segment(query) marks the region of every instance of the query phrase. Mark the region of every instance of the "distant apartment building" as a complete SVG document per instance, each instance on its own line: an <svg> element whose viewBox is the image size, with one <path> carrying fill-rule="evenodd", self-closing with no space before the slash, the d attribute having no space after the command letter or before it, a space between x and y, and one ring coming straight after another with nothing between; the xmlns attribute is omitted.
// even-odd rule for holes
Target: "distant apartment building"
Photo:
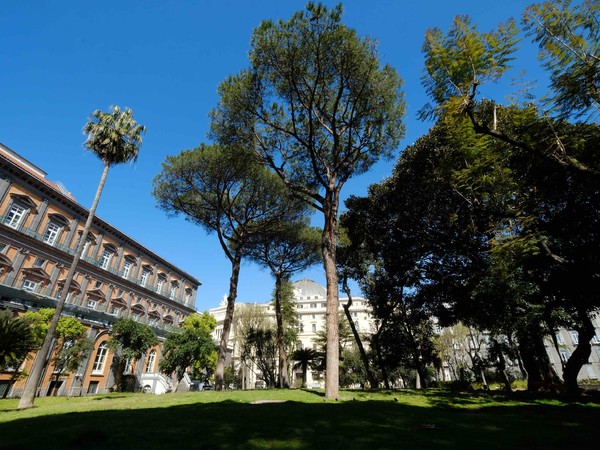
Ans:
<svg viewBox="0 0 600 450"><path fill-rule="evenodd" d="M94 341L94 349L79 371L59 380L57 387L52 379L52 367L47 370L39 387L39 395L45 395L52 390L58 389L59 395L82 395L106 392L113 387L114 381L111 366L113 356L106 346L111 326L118 317L131 318L152 327L160 338L195 311L196 295L200 282L105 221L96 216L90 230L75 277L69 289L64 314L76 317L88 328L89 335ZM0 308L8 308L16 315L43 307L54 307L63 289L66 276L82 234L89 211L77 202L64 188L48 180L45 172L4 145L0 144ZM29 359L21 366L0 374L0 395L19 396L26 381L14 376L29 371L33 360ZM148 351L143 360L127 368L131 373L156 372L161 355L160 345Z"/></svg>
<svg viewBox="0 0 600 450"><path fill-rule="evenodd" d="M299 321L296 349L310 348L317 350L317 341L318 333L325 330L326 294L326 288L311 280L304 279L293 283L294 302ZM239 347L236 343L235 325L231 331L228 346L231 358L237 370L241 371L243 387L247 389L252 388L262 379L260 374L255 367L240 360ZM361 297L354 297L350 311L359 334L370 334L374 331L372 327L373 323L367 301ZM215 340L221 339L226 306L226 297L219 306L208 311L217 319L217 326L213 333ZM323 387L322 374L309 369L307 376L307 387ZM275 318L275 311L272 303L261 303L256 305L263 309L264 313L274 322ZM302 372L292 370L291 381L302 379ZM343 304L347 303L348 298L339 298L339 313L343 314ZM236 304L236 312L249 304Z"/></svg>

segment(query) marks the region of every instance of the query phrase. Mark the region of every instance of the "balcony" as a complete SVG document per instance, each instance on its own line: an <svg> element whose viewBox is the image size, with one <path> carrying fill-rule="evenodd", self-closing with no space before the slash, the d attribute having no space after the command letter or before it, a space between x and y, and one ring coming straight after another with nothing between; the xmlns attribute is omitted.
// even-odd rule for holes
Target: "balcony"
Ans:
<svg viewBox="0 0 600 450"><path fill-rule="evenodd" d="M126 277L123 277L123 270L118 270L109 266L106 268L101 267L101 263L100 260L87 256L82 255L80 259L88 263L99 269L104 270L114 275L118 276L135 284L158 294L162 297L166 299L174 300L178 303L189 306L184 300L177 298L171 299L169 295L162 292L162 290L148 284L142 286L140 283L140 278L136 278L130 275ZM63 244L56 242L49 244L44 241L44 235L37 232L30 228L19 226L13 229L19 232L38 241L57 249L58 250L73 256L75 255L75 249L69 247ZM4 224L6 214L0 218L0 223Z"/></svg>

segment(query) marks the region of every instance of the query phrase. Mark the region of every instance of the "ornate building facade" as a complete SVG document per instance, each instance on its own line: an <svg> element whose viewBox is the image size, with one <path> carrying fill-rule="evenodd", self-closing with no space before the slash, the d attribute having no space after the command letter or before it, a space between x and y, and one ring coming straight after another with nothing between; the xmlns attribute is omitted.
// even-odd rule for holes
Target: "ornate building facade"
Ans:
<svg viewBox="0 0 600 450"><path fill-rule="evenodd" d="M160 339L195 311L196 295L200 282L194 277L175 266L102 219L95 217L82 254L74 280L70 287L63 314L74 316L88 327L89 338L94 339L94 348L78 372L61 379L58 386L51 386L52 368L47 371L39 388L39 395L45 395L52 387L63 395L81 395L106 392L115 384L111 369L113 355L109 352L106 344L112 323L120 317L131 318L152 327ZM62 187L48 180L45 172L4 145L0 144L0 308L9 308L16 315L43 307L54 307L64 287L65 278L80 240L88 212ZM22 366L0 374L0 395L19 396L25 381L17 375L26 373L33 361L29 358ZM148 351L144 359L128 369L133 373L157 372L160 358L160 345Z"/></svg>
<svg viewBox="0 0 600 450"><path fill-rule="evenodd" d="M318 334L325 331L326 293L325 287L311 280L304 279L293 283L294 303L299 322L296 349L308 348L318 350ZM261 375L255 366L240 359L239 345L236 339L235 321L231 331L228 346L232 362L241 375L243 388L250 389L261 385ZM350 312L358 332L362 335L374 333L373 323L367 301L361 297L353 297ZM217 327L213 332L213 336L217 341L221 338L226 306L226 297L218 307L208 311L217 319ZM323 387L322 374L309 369L307 375L307 386L314 388ZM255 305L262 309L265 315L275 323L275 315L274 306L270 303L260 303ZM301 370L292 371L291 382L301 379L302 375ZM348 298L339 298L339 313L343 315L343 305L347 303ZM248 305L240 302L236 307L236 312ZM339 320L347 320L343 318Z"/></svg>

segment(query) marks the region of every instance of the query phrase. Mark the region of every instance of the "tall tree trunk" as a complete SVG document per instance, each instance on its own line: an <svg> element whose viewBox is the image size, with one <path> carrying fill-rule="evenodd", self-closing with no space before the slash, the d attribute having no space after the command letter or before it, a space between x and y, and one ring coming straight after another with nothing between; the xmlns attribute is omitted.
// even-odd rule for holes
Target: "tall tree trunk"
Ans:
<svg viewBox="0 0 600 450"><path fill-rule="evenodd" d="M65 303L73 279L92 223L95 213L109 170L109 165L105 164L101 178L91 207L83 231L67 276L51 322L43 343L36 356L35 361L29 376L21 398L19 402L18 409L23 409L33 407L38 385L39 385L45 365L50 354L55 331Z"/></svg>
<svg viewBox="0 0 600 450"><path fill-rule="evenodd" d="M336 255L337 239L336 234L339 193L331 188L327 190L323 209L325 222L323 232L322 252L327 286L326 317L326 330L327 334L325 388L325 399L332 400L339 398L339 324L338 311L339 307L338 280L336 261Z"/></svg>
<svg viewBox="0 0 600 450"><path fill-rule="evenodd" d="M279 363L278 370L278 388L289 388L289 384L287 366L287 358L285 350L283 327L283 322L281 301L282 291L282 277L281 273L277 273L276 277L275 300L275 309L277 325L278 365Z"/></svg>
<svg viewBox="0 0 600 450"><path fill-rule="evenodd" d="M215 374L215 390L219 391L223 390L223 380L225 364L225 360L227 355L227 346L232 323L233 319L238 282L241 263L241 253L238 251L231 262L232 268L230 280L229 293L227 300L227 305L225 317L223 325L223 331L220 342L217 364Z"/></svg>
<svg viewBox="0 0 600 450"><path fill-rule="evenodd" d="M573 396L579 395L579 389L577 381L577 377L583 365L587 363L591 352L591 340L595 334L595 328L588 314L584 311L578 311L580 325L574 328L578 333L578 343L576 348L566 363L564 367L563 377L568 395Z"/></svg>
<svg viewBox="0 0 600 450"><path fill-rule="evenodd" d="M385 389L390 389L389 379L388 377L387 370L385 366L381 352L381 347L380 343L379 338L382 328L380 327L376 334L373 335L372 341L376 352L378 364L380 369Z"/></svg>
<svg viewBox="0 0 600 450"><path fill-rule="evenodd" d="M361 339L351 315L350 308L352 305L352 298L350 289L347 283L347 278L344 274L342 286L348 298L348 302L343 305L345 314L350 326L362 360L371 390L377 388L377 383L371 371L369 361L367 356Z"/></svg>
<svg viewBox="0 0 600 450"><path fill-rule="evenodd" d="M510 378L509 378L506 366L506 361L504 355L500 346L498 342L493 339L495 345L498 350L498 360L496 364L496 367L500 377L504 385L505 392L511 392L512 390Z"/></svg>
<svg viewBox="0 0 600 450"><path fill-rule="evenodd" d="M550 362L543 340L543 333L539 323L529 323L525 329L517 331L517 337L519 344L519 348L524 367L528 375L528 391L550 390L554 391L559 390L561 386L561 382L556 372Z"/></svg>

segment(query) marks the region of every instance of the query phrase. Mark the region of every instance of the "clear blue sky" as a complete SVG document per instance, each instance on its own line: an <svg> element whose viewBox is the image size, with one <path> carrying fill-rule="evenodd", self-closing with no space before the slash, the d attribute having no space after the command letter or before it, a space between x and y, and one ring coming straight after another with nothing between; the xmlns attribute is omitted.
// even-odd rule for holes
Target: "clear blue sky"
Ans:
<svg viewBox="0 0 600 450"><path fill-rule="evenodd" d="M84 150L82 129L91 111L115 105L132 107L136 119L148 129L137 163L112 169L97 212L99 216L201 281L196 307L201 311L216 306L228 290L230 267L215 237L179 218L170 220L157 208L151 194L153 177L159 173L164 158L207 141L208 113L217 103L216 86L228 76L246 67L251 32L264 19L286 19L305 6L303 0L222 0L171 1L167 0L105 1L100 2L29 0L25 1L4 1L0 11L0 141L47 172L49 180L62 182L82 205L90 207L101 172L101 164L94 155ZM407 104L406 135L397 152L426 132L430 124L418 122L415 114L427 100L420 82L423 69L422 43L426 28L437 26L447 29L455 15L468 13L484 32L512 16L518 18L528 2L512 0L495 1L459 0L415 1L389 0L350 0L344 2L344 24L379 40L380 60L395 67L403 79ZM241 271L238 301L263 302L270 298L274 283L266 271L246 262ZM378 182L391 173L394 161L381 162L367 174L348 183L342 194L366 195L368 184ZM528 79L541 79L533 46L527 40L522 46L518 67L528 69ZM300 275L325 284L323 270L318 267ZM324 1L330 6L338 2Z"/></svg>

